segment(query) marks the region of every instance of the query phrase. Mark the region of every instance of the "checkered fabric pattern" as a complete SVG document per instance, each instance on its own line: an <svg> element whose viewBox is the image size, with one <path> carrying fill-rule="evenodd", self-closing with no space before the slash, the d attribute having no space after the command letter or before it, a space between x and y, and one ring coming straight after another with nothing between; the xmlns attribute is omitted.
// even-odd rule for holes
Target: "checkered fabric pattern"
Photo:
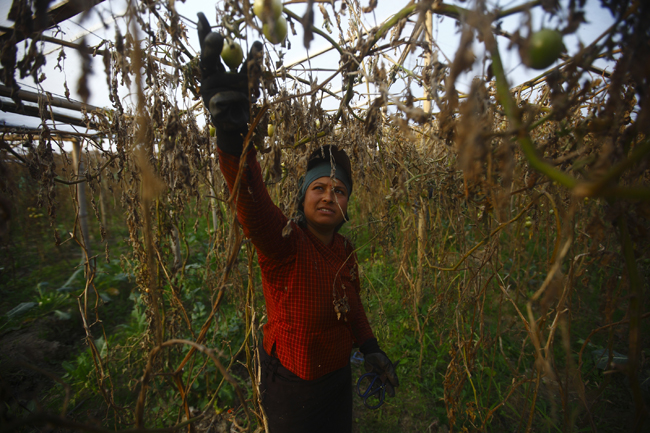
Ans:
<svg viewBox="0 0 650 433"><path fill-rule="evenodd" d="M247 155L247 166L243 175L237 201L237 215L245 234L256 247L262 275L263 290L266 302L268 321L264 326L264 349L271 355L275 343L275 354L283 366L304 380L312 380L345 366L348 362L353 345L359 345L374 337L359 296L360 289L356 259L352 245L341 234L336 234L330 245L324 245L307 229L303 229L292 222L292 232L285 238L281 233L289 220L272 201L265 187L255 150L251 150ZM221 170L231 191L237 175L240 158L220 151L219 156ZM338 319L332 302L346 296L350 309L346 316Z"/></svg>

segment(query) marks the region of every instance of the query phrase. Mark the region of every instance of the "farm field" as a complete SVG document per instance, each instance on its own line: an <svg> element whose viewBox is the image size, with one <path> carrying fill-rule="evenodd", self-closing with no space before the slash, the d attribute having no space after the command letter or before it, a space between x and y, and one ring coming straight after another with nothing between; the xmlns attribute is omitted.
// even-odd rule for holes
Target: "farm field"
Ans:
<svg viewBox="0 0 650 433"><path fill-rule="evenodd" d="M396 366L401 385L380 409L367 409L354 391L353 432L650 432L650 119L648 69L640 60L650 56L650 6L638 1L569 2L519 2L505 7L495 2L415 2L401 5L375 26L366 26L378 2L284 2L285 40L280 26L265 29L250 1L217 2L215 30L239 41L245 57L249 42L260 39L265 47L259 99L252 106L246 146L254 147L270 197L290 219L296 217L300 184L308 154L323 144L341 145L350 155L355 186L342 232L355 246L362 301L376 337ZM36 119L38 127L0 123L0 423L0 431L265 432L265 417L259 402L257 349L267 317L255 247L244 235L233 211L238 191L230 192L219 170L215 133L200 97L200 71L195 17L183 15L174 2L127 2L124 14L115 13L116 3L97 1L85 10L57 3L13 0L11 29L2 26L2 111ZM113 35L94 45L61 39L56 26L83 13L102 15ZM596 7L610 14L613 25L577 50L564 45L584 23L584 9ZM323 53L313 49L310 59L292 64L283 57L305 43L303 34L326 41L337 60L327 68L315 62ZM459 44L450 57L442 54L431 28L441 18L454 20ZM45 59L66 73L66 98L46 94ZM109 102L104 108L90 105L91 75L99 75ZM536 77L516 86L505 57L513 57ZM351 355L353 381L366 372L356 350ZM515 16L522 24L516 32L503 30L499 23ZM227 62L242 63L234 44ZM313 26L301 18L310 11L318 16ZM72 52L82 67L72 68Z"/></svg>

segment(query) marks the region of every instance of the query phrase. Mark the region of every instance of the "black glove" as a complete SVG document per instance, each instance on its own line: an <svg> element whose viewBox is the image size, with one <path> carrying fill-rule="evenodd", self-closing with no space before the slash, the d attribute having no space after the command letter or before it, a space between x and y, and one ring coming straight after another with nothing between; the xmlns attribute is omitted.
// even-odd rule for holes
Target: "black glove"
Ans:
<svg viewBox="0 0 650 433"><path fill-rule="evenodd" d="M393 364L384 352L379 347L377 340L373 338L368 340L360 347L360 351L364 354L365 363L364 364L367 372L373 371L381 377L385 385L386 391L390 397L395 397L395 392L394 388L399 386L399 381Z"/></svg>
<svg viewBox="0 0 650 433"><path fill-rule="evenodd" d="M242 65L239 72L228 72L222 63L220 56L224 41L223 36L212 31L209 23L204 14L199 11L198 16L198 33L201 49L200 65L201 73L201 95L205 106L211 114L211 120L216 129L217 143L218 147L227 153L240 155L242 151L243 136L248 132L248 124L250 117L250 102L256 100L259 95L259 78L261 74L261 61L263 53L263 46L260 41L255 41L251 48L247 59Z"/></svg>

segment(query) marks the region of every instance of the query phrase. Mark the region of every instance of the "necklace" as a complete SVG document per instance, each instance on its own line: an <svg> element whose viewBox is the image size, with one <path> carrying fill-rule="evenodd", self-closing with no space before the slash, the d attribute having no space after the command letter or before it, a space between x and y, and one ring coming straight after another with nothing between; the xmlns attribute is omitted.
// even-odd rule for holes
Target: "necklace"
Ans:
<svg viewBox="0 0 650 433"><path fill-rule="evenodd" d="M345 261L343 265L336 274L335 279L333 286L333 301L334 309L337 315L337 320L341 320L340 319L342 315L344 319L347 322L346 314L350 311L350 307L348 301L346 290L346 287L341 278L340 272L343 268L347 262L353 255L349 254ZM343 296L337 299L336 280L338 278L340 279L343 292ZM356 278L355 274L351 269L350 274L352 281ZM346 240L346 250L347 248L347 238Z"/></svg>

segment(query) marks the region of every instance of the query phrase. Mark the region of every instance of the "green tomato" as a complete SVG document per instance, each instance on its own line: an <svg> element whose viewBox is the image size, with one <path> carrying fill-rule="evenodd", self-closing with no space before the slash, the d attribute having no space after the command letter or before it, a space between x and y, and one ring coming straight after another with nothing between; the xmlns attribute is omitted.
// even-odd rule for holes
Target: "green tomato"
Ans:
<svg viewBox="0 0 650 433"><path fill-rule="evenodd" d="M236 42L227 38L224 43L221 53L221 57L228 67L232 70L236 70L241 63L243 59L243 52L241 46Z"/></svg>
<svg viewBox="0 0 650 433"><path fill-rule="evenodd" d="M282 10L282 4L281 0L255 0L253 7L254 14L264 23L272 21L276 21L280 17ZM268 7L266 11L271 13L271 15L265 14L265 2L267 3Z"/></svg>
<svg viewBox="0 0 650 433"><path fill-rule="evenodd" d="M266 23L264 23L263 28L263 33L270 42L274 44L279 44L284 41L287 35L287 22L285 17L281 15L275 22L273 31L271 31L271 27Z"/></svg>
<svg viewBox="0 0 650 433"><path fill-rule="evenodd" d="M216 128L212 125L210 125L209 130L210 135L211 137L215 137L216 135Z"/></svg>
<svg viewBox="0 0 650 433"><path fill-rule="evenodd" d="M274 124L270 123L269 123L267 127L267 132L269 137L272 137L274 134L275 128Z"/></svg>
<svg viewBox="0 0 650 433"><path fill-rule="evenodd" d="M526 52L520 53L523 62L528 66L535 69L544 69L550 66L557 60L564 49L562 38L562 34L558 30L543 29L532 34L529 39Z"/></svg>

